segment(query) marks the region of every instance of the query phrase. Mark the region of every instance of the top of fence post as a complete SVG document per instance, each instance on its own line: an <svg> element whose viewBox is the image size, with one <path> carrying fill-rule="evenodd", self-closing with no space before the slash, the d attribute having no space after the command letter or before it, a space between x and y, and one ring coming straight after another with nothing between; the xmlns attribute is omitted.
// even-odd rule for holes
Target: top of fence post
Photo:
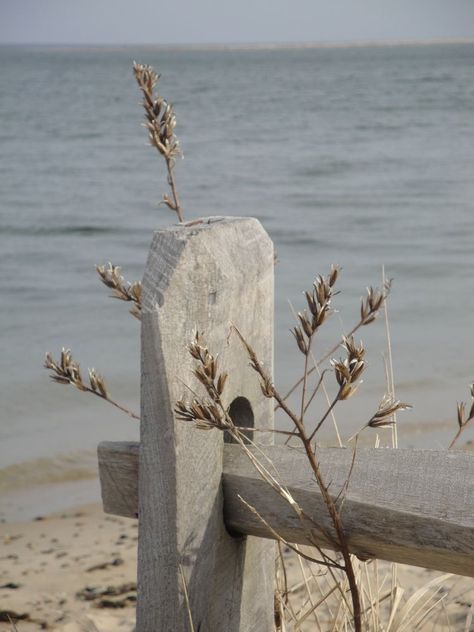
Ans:
<svg viewBox="0 0 474 632"><path fill-rule="evenodd" d="M273 425L272 401L262 397L258 381L236 336L229 336L229 323L234 322L269 369L273 370L273 244L258 221L251 218L211 218L192 226L174 226L155 233L144 274L142 297L142 351L141 438L139 477L139 535L137 632L233 632L270 631L273 627L273 594L274 544L259 538L234 538L226 532L223 519L223 498L221 486L223 434L218 430L202 431L174 418L173 409L178 398L193 398L191 389L203 393L192 373L193 361L186 348L195 328L203 332L211 353L219 353L220 366L230 374L224 395L237 425L268 427ZM257 442L271 442L271 433L258 433Z"/></svg>

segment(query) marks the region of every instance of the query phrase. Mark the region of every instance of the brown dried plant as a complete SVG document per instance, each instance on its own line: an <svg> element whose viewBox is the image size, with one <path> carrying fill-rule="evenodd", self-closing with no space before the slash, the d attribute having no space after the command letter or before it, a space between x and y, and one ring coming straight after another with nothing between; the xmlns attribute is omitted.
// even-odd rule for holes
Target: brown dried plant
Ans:
<svg viewBox="0 0 474 632"><path fill-rule="evenodd" d="M342 336L342 344L346 339L350 339L360 328L373 323L378 316L380 311L385 304L391 290L392 280L390 279L383 284L382 290L371 286L367 288L367 293L366 297L361 299L360 313L360 317L358 321L347 333ZM318 369L327 360L336 352L341 342L339 342L314 363L312 367L308 369L308 376ZM296 381L284 396L284 400L287 400L304 381L304 374L300 379ZM275 410L281 407L277 404Z"/></svg>
<svg viewBox="0 0 474 632"><path fill-rule="evenodd" d="M449 445L448 449L452 449L470 422L474 421L474 382L470 386L471 403L468 415L466 416L466 403L462 402L458 403L457 408L457 414L458 430L456 434Z"/></svg>
<svg viewBox="0 0 474 632"><path fill-rule="evenodd" d="M196 331L192 341L188 347L189 352L196 361L196 366L193 372L206 391L206 399L200 398L196 395L191 402L181 399L176 402L174 411L178 420L194 423L197 428L207 430L215 429L227 432L235 442L240 445L264 480L289 503L291 508L295 511L306 529L308 540L312 539L311 531L306 528L305 515L290 493L272 474L269 470L254 454L248 447L252 442L244 432L257 430L253 428L237 427L234 423L228 409L223 403L222 396L228 377L226 372L219 372L217 356L211 354L204 341L202 334ZM294 545L283 539L258 513L256 509L250 506L241 498L243 503L262 520L277 540L304 557L309 561L315 562L331 568L342 570L342 566L332 559L314 543L321 555L321 560L299 552ZM329 540L333 539L330 534L326 534Z"/></svg>
<svg viewBox="0 0 474 632"><path fill-rule="evenodd" d="M356 632L361 632L361 611L359 594L348 546L339 512L335 501L329 492L329 487L325 482L310 438L301 419L286 404L274 386L273 382L252 348L244 338L239 330L234 326L234 330L243 344L248 354L251 366L259 376L262 393L265 397L275 399L293 421L297 429L297 435L301 440L334 527L336 535L335 547L341 551L344 562L340 564L332 560L328 561L326 554L320 562L342 570L347 574L351 592L355 628ZM199 362L193 373L204 386L210 401L195 398L190 404L181 399L176 403L175 410L178 419L194 422L198 427L213 428L229 431L238 435L239 431L233 424L226 409L222 403L219 382L221 376L217 372L216 360L202 342L202 338L198 333L189 348L190 353ZM302 325L306 339L310 341L318 326L316 317L311 323L311 331ZM288 497L281 483L276 489L284 496ZM332 287L321 278L321 283L325 289ZM327 296L319 302L319 306L326 304L328 300ZM290 505L295 509L295 504L292 498ZM275 533L278 540L282 539ZM263 467L259 464L259 471ZM224 385L227 378L223 379Z"/></svg>
<svg viewBox="0 0 474 632"><path fill-rule="evenodd" d="M141 419L138 415L111 398L105 383L103 376L99 375L94 368L88 370L89 385L85 383L82 377L79 363L73 360L71 350L63 348L58 363L54 360L50 351L46 355L44 365L46 369L52 371L51 377L55 383L74 385L79 391L90 393L102 398L134 419ZM120 273L121 268L110 263L106 265L96 266L96 270L103 284L113 290L112 298L134 303L130 313L136 318L141 320L141 282L137 281L132 283L127 282Z"/></svg>
<svg viewBox="0 0 474 632"><path fill-rule="evenodd" d="M82 377L80 366L73 358L70 350L63 348L58 363L54 360L52 355L49 351L45 356L44 368L51 371L50 376L55 383L72 385L82 392L87 392L95 395L108 402L135 419L140 417L110 397L104 378L93 368L88 369L89 384L85 383Z"/></svg>
<svg viewBox="0 0 474 632"><path fill-rule="evenodd" d="M330 367L324 372L333 371L338 391L320 419L308 424L306 417L309 406L326 375L322 374L312 393L308 393L309 360L315 336L332 312L332 300L336 293L334 289L339 273L338 267L332 267L328 275L317 277L310 291L305 292L307 308L297 314L298 322L292 330L298 350L304 357L304 367L302 380L301 401L298 413L289 407L284 396L280 394L263 364L237 327L231 326L245 348L252 368L258 375L263 396L274 400L293 422L294 430L286 434L298 438L302 444L333 525L335 536L327 534L342 557L342 562L331 559L314 543L322 558L319 562L330 569L341 569L347 578L352 601L352 614L355 632L362 630L362 609L356 574L344 530L340 511L348 482L336 497L331 493L320 469L314 438L336 404L349 398L355 393L365 366L365 350L362 343L356 345L352 335L344 336L341 345L346 357L331 360ZM222 401L222 393L228 378L227 374L218 372L217 358L210 353L201 334L196 334L188 350L197 363L194 374L206 391L206 398L195 397L190 403L180 399L174 408L178 419L194 423L199 428L226 431L238 437L243 429L235 427ZM394 424L394 412L411 407L389 396L384 396L377 410L364 427L379 428ZM389 285L381 292L369 287L367 297L362 303L360 322L356 328L373 322L388 295ZM300 514L300 518L306 518L281 483L277 482L259 462L257 467L264 477ZM265 524L279 542L285 542L253 507L247 505ZM285 543L300 555L305 556L298 548ZM244 449L247 443L241 439Z"/></svg>
<svg viewBox="0 0 474 632"><path fill-rule="evenodd" d="M126 281L120 273L122 269L109 262L107 265L97 265L96 270L103 284L114 291L111 297L124 301L132 302L133 306L130 312L133 316L139 320L141 319L141 291L142 287L140 281L136 281L132 283Z"/></svg>
<svg viewBox="0 0 474 632"><path fill-rule="evenodd" d="M181 155L181 150L175 134L176 118L172 104L164 99L160 94L153 94L160 77L151 66L133 62L133 69L136 80L143 95L143 105L145 112L146 123L144 125L148 131L150 144L164 157L167 168L167 177L172 196L163 195L162 202L177 214L179 222L184 222L183 215L177 191L173 172L177 155Z"/></svg>

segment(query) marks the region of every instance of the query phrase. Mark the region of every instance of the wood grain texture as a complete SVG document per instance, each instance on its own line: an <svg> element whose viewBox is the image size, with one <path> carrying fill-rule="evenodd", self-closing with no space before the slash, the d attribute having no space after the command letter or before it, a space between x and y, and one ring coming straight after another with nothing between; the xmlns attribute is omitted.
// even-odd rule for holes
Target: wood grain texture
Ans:
<svg viewBox="0 0 474 632"><path fill-rule="evenodd" d="M229 322L233 321L254 346L271 371L273 362L273 245L257 219L214 218L192 227L177 226L155 233L143 279L142 302L141 431L139 473L139 533L137 632L183 632L190 629L189 616L185 604L181 568L184 574L194 628L203 632L244 632L272 630L273 609L273 545L259 538L235 539L227 533L223 519L222 467L223 435L217 431L202 431L174 418L173 407L179 398L193 398L187 387L202 393L202 388L192 374L193 361L186 349L196 328L203 332L212 353L219 353L221 365L230 375L224 397L228 405L237 397L245 397L251 405L256 426L273 425L272 403L261 397L259 386L248 366L247 358L235 335L229 339Z"/></svg>
<svg viewBox="0 0 474 632"><path fill-rule="evenodd" d="M104 512L131 518L138 518L138 480L139 458L139 442L104 442L98 445L98 459L102 501Z"/></svg>
<svg viewBox="0 0 474 632"><path fill-rule="evenodd" d="M342 517L351 552L363 557L374 557L474 577L474 455L465 452L404 449L364 449L358 449L343 508ZM252 464L238 446L226 445L224 451L224 490L225 520L228 527L241 533L271 538L273 534L239 501L239 495L257 509L273 528L290 542L308 543L307 528L311 529L313 537L322 546L330 548L330 544L322 533L322 529L333 530L304 454L299 450L285 446L270 446L263 448L263 454L272 462L278 477L301 505L309 518L304 528L299 519L285 502L263 482ZM101 466L109 470L109 463L115 464L114 483L110 483L110 475L103 479L109 487L105 493L110 511L123 515L133 515L138 502L124 505L120 488L137 491L137 483L130 480L134 470L123 454L128 450L129 458L137 458L137 445L105 443L102 448ZM319 449L318 454L325 479L331 482L332 493L337 496L351 467L352 451L344 449ZM116 467L123 458L124 469Z"/></svg>

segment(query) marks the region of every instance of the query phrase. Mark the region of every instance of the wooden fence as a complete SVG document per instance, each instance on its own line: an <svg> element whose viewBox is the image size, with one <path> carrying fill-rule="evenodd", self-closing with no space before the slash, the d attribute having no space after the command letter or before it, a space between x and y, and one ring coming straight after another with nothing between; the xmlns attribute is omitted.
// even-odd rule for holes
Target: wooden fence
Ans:
<svg viewBox="0 0 474 632"><path fill-rule="evenodd" d="M195 632L270 632L273 628L274 533L239 500L242 496L274 530L290 542L307 543L307 528L284 500L263 481L240 446L225 442L222 432L198 430L174 417L173 406L180 397L192 398L192 391L200 388L192 374L192 360L186 349L195 328L202 331L230 377L226 392L235 424L260 429L273 427L273 404L261 395L259 384L236 337L228 337L230 321L237 325L271 372L273 363L273 244L257 220L242 218L212 218L190 227L177 226L155 233L144 274L142 299L141 444L105 442L99 445L99 463L104 511L139 519L137 632L189 632L191 612ZM474 455L460 452L421 450L357 449L342 517L351 552L363 558L381 558L474 577ZM321 546L331 548L332 525L304 454L293 448L272 445L272 433L258 433L259 456L268 455L283 481L310 519L311 535ZM350 449L322 449L317 451L323 473L336 495L346 481L353 460Z"/></svg>

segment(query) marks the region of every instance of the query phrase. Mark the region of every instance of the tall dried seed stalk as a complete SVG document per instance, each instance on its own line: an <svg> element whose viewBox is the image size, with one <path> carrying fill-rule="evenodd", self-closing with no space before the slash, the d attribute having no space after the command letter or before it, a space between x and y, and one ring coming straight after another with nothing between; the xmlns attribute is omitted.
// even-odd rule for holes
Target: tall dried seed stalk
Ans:
<svg viewBox="0 0 474 632"><path fill-rule="evenodd" d="M174 176L175 158L181 154L179 143L175 135L176 118L172 104L164 99L160 94L153 94L160 77L151 66L133 62L133 69L136 80L143 95L143 105L145 112L146 123L144 125L148 131L149 142L165 159L168 175L168 183L171 189L172 198L164 193L162 201L168 208L176 213L180 222L184 221L181 207L176 187Z"/></svg>

